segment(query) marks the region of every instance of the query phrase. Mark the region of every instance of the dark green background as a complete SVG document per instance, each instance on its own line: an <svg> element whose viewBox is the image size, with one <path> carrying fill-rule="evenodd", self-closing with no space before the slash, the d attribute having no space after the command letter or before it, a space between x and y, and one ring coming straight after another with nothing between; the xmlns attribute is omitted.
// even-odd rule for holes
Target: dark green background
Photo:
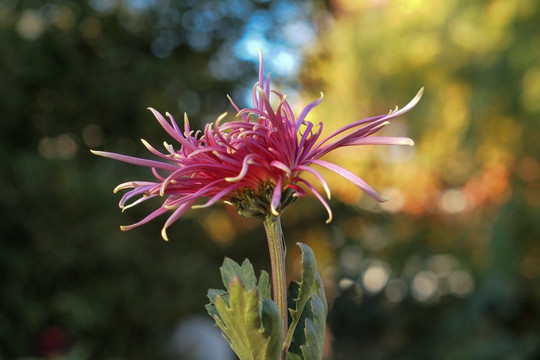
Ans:
<svg viewBox="0 0 540 360"><path fill-rule="evenodd" d="M170 229L168 244L159 238L162 219L124 234L117 226L135 222L152 209L147 204L121 214L111 190L120 182L148 176L147 171L90 155L93 140L99 149L142 156L147 153L136 140L142 137L157 145L163 141L163 133L145 107L171 112L178 120L185 110L191 115L192 128L200 128L224 111L232 111L225 94L241 100L256 77L256 64L239 59L233 47L245 34L246 26L254 15L265 17L270 26L264 30L270 43L289 46L277 31L292 19L283 18L275 1L219 1L141 2L124 3L108 9L82 1L8 1L0 3L0 269L0 359L18 359L42 355L43 333L52 328L61 329L67 340L65 357L75 359L164 359L166 343L177 322L189 314L204 314L206 288L219 286L218 267L225 255L239 261L248 256L257 268L268 268L263 226L252 223L228 244L217 244L202 226L209 210L191 211ZM335 224L324 228L324 210L309 198L287 210L295 215L283 222L290 249L306 228L319 229L326 251L321 257L336 260L333 275L325 278L333 291L329 322L334 341L334 359L540 359L540 275L525 277L521 270L523 258L537 251L540 238L540 208L524 200L530 185L512 172L510 180L513 191L510 199L481 223L491 231L489 241L490 265L479 270L464 246L448 250L475 279L475 291L465 299L445 295L435 303L423 304L408 296L398 305L389 305L383 294L359 296L357 288L339 290L338 280L349 275L340 268L339 255L359 242L339 229L349 218L358 217L391 233L403 228L414 229L407 243L395 243L378 254L364 248L365 256L382 258L397 270L412 253L425 260L433 253L429 244L437 234L446 239L463 237L467 230L439 218L372 213L333 201ZM471 106L488 106L493 94L504 94L506 113L524 121L523 146L513 155L540 158L538 114L524 111L520 106L520 80L530 64L508 64L504 54L489 69L476 64L463 68L457 77L490 79L503 72L502 83L478 85ZM537 47L539 10L536 5L533 16L512 25L521 43ZM299 11L325 30L323 18L340 13L336 2L314 4ZM179 21L184 13L201 14L209 8L219 8L219 19L193 25ZM47 22L37 36L21 31L21 18L36 13ZM303 78L277 77L281 83L299 87ZM215 77L209 64L221 64L227 76ZM482 131L470 131L465 143L472 147ZM325 84L311 84L317 90Z"/></svg>

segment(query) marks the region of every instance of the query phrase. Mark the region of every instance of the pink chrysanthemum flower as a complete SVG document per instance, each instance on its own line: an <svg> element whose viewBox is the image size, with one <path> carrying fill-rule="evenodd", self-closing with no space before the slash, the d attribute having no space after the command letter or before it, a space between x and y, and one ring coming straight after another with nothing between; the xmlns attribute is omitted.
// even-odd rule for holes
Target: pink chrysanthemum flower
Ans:
<svg viewBox="0 0 540 360"><path fill-rule="evenodd" d="M170 122L154 109L150 109L162 127L180 146L176 149L170 144L165 143L166 154L158 151L145 140L141 140L148 150L162 160L157 161L100 151L92 151L94 154L149 168L155 177L155 181L131 181L118 185L114 191L130 189L121 199L119 205L124 210L156 196L166 197L161 206L139 222L128 226L122 226L121 230L128 230L146 223L164 213L173 210L162 230L162 237L167 240L166 229L189 209L209 206L221 200L235 206L241 215L263 217L270 214L277 216L296 198L305 196L308 190L323 204L329 214L328 223L332 218L332 212L324 198L302 174L310 172L321 185L329 199L330 189L322 174L311 166L316 165L337 173L377 200L384 201L382 197L357 175L335 164L320 159L325 155L339 147L366 145L414 145L410 138L372 136L386 125L390 119L405 113L414 107L422 97L423 89L403 109L353 122L318 142L323 126L322 122L316 125L306 120L307 113L322 102L322 96L305 107L296 118L284 95L270 88L269 78L264 77L262 54L260 54L259 79L252 89L253 107L240 110L232 100L230 101L242 119L221 123L227 113L221 115L214 124L207 124L202 133L192 131L185 115L183 131L177 124L171 115L166 113ZM270 103L271 92L280 100L275 110ZM133 197L137 199L128 204ZM202 205L200 199L206 200Z"/></svg>

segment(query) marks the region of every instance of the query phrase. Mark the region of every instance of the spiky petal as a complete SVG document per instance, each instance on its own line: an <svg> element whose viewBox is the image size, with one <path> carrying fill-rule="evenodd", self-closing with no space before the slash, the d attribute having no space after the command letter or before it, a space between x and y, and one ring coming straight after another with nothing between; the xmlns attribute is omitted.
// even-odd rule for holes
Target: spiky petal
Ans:
<svg viewBox="0 0 540 360"><path fill-rule="evenodd" d="M263 57L260 53L259 81L252 87L253 107L241 109L231 100L232 105L238 112L239 120L221 123L227 114L222 114L214 123L206 125L202 133L191 131L188 119L184 116L184 125L181 129L172 116L166 113L168 120L153 108L149 109L163 128L177 143L177 149L165 142L165 152L160 152L142 139L144 146L160 160L151 160L132 157L108 152L92 151L94 154L137 165L150 168L156 181L131 181L119 185L116 190L132 189L121 198L120 207L124 209L157 196L164 198L162 205L138 223L120 228L127 230L143 224L170 210L173 211L163 227L162 236L167 241L167 228L190 208L209 206L221 200L235 206L242 215L263 217L269 214L278 215L288 204L310 192L320 201L328 213L328 221L332 220L332 212L324 197L316 190L316 186L303 177L304 173L309 173L317 180L330 198L330 188L324 176L311 166L316 165L340 175L377 200L384 201L382 197L362 179L348 170L320 158L336 149L348 146L373 145L414 145L413 140L402 137L382 137L373 135L388 124L388 120L403 114L413 108L421 98L424 88L402 109L354 122L319 140L323 124L314 124L305 119L310 111L321 103L323 96L307 105L296 119L285 95L270 89L269 78L264 76ZM271 106L270 96L277 96L279 101L276 108ZM131 204L126 205L132 198L136 198Z"/></svg>

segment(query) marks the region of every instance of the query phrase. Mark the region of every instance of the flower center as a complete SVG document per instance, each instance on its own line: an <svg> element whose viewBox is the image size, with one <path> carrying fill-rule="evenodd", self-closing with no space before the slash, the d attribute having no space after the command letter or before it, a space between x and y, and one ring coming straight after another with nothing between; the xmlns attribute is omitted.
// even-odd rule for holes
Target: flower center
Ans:
<svg viewBox="0 0 540 360"><path fill-rule="evenodd" d="M245 188L237 191L231 195L228 199L229 202L236 207L238 213L245 217L256 217L262 219L266 218L267 215L271 214L270 208L275 188L275 184L269 183L264 183L259 187L259 191L257 192L250 188ZM298 198L294 196L295 192L293 189L286 189L282 194L281 201L277 209L280 214Z"/></svg>

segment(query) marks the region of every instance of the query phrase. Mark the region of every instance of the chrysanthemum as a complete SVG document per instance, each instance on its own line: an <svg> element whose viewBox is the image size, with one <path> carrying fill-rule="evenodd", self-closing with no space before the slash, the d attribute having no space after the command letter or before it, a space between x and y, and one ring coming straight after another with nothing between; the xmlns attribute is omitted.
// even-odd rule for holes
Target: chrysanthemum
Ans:
<svg viewBox="0 0 540 360"><path fill-rule="evenodd" d="M320 159L339 147L367 145L414 145L410 138L372 136L389 123L389 119L396 117L412 109L422 97L423 89L402 109L354 122L320 140L323 124L314 124L306 120L308 113L322 101L322 97L308 104L296 118L284 95L270 88L269 78L264 77L262 54L260 54L259 80L252 89L253 107L240 110L232 100L230 101L241 119L222 123L227 113L220 115L215 123L206 125L203 132L192 132L186 115L182 130L170 114L166 113L169 121L154 109L150 109L162 127L178 143L176 147L164 142L166 153L158 151L145 140L141 140L145 147L161 160L150 160L101 151L92 151L94 154L149 168L155 177L154 181L130 181L118 185L114 191L129 189L120 200L120 208L125 209L157 196L164 197L162 205L139 222L128 226L122 226L121 230L128 230L146 223L164 213L172 211L162 230L162 237L167 240L166 229L190 208L209 206L221 200L235 206L242 215L263 217L271 214L276 216L296 198L305 196L307 192L312 193L328 211L328 223L332 218L332 212L325 199L303 175L309 172L321 185L329 199L330 189L322 174L313 165L330 170L340 175L377 200L384 201L382 197L357 175L333 163ZM270 102L271 93L278 98L278 104L274 109Z"/></svg>

